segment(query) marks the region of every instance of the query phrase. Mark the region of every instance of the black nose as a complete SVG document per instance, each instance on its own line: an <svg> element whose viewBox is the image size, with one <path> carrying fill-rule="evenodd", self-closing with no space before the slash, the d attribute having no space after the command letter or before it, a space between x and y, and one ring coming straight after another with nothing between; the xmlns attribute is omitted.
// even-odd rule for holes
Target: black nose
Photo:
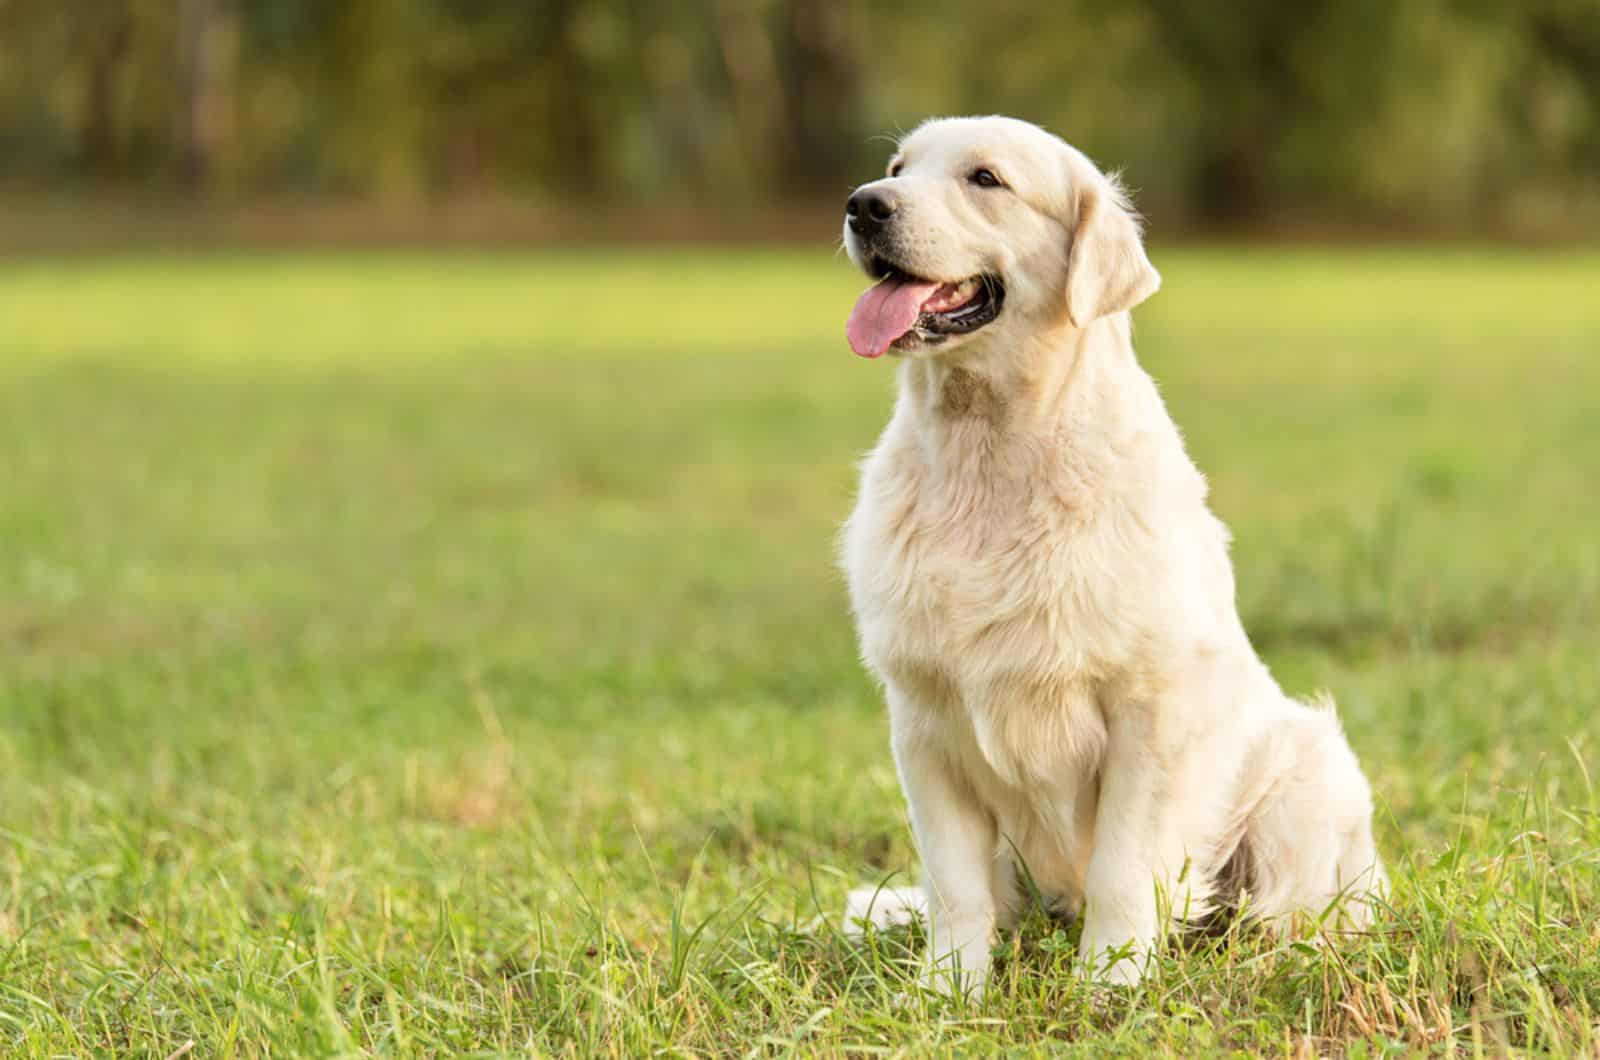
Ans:
<svg viewBox="0 0 1600 1060"><path fill-rule="evenodd" d="M859 234L870 234L880 229L896 212L897 204L888 192L881 189L864 188L855 192L847 202L846 212L850 227Z"/></svg>

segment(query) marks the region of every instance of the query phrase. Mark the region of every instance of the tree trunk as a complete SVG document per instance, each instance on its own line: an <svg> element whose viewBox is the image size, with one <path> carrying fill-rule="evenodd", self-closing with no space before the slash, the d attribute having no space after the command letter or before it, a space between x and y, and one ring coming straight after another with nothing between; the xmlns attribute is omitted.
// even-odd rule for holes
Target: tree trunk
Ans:
<svg viewBox="0 0 1600 1060"><path fill-rule="evenodd" d="M766 188L775 162L771 142L774 125L781 120L779 95L780 83L778 65L770 37L757 9L745 0L722 0L715 7L718 44L728 78L732 107L746 171L753 184Z"/></svg>
<svg viewBox="0 0 1600 1060"><path fill-rule="evenodd" d="M782 85L786 122L784 142L776 146L786 163L779 170L786 186L780 190L807 197L835 194L842 198L851 181L850 168L861 146L861 78L852 33L856 20L847 6L827 0L788 0L782 40Z"/></svg>
<svg viewBox="0 0 1600 1060"><path fill-rule="evenodd" d="M234 0L181 0L179 14L180 108L180 140L182 147L182 175L185 183L196 191L212 189L225 165L234 125L234 92L239 36L238 16Z"/></svg>
<svg viewBox="0 0 1600 1060"><path fill-rule="evenodd" d="M551 163L551 180L561 191L578 198L601 197L609 188L612 175L609 154L609 138L615 135L615 129L600 119L607 97L620 89L595 73L581 46L578 29L583 6L580 0L550 0L539 16L552 29L542 52L533 61L543 67L546 84L546 107L540 126L556 153Z"/></svg>
<svg viewBox="0 0 1600 1060"><path fill-rule="evenodd" d="M107 177L116 169L118 155L116 109L117 87L121 69L128 53L133 31L133 22L123 11L103 34L89 41L84 114L80 143L80 153L86 171L96 177Z"/></svg>

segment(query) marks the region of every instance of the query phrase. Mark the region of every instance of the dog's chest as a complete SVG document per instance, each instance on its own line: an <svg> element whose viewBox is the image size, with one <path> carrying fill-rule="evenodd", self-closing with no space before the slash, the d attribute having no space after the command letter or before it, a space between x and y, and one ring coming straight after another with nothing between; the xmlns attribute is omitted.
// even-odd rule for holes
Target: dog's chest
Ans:
<svg viewBox="0 0 1600 1060"><path fill-rule="evenodd" d="M1002 511L983 510L983 503L921 494L900 500L901 511L861 511L859 525L852 525L850 581L868 660L893 668L897 660L915 665L957 663L989 642L1021 644L1042 634L1052 640L1069 616L1059 590L1071 578L1050 535L1034 525L1044 521L1039 515L1007 504Z"/></svg>
<svg viewBox="0 0 1600 1060"><path fill-rule="evenodd" d="M864 473L861 498L847 528L844 555L865 659L878 673L923 709L960 716L950 733L963 732L1000 782L1019 785L1059 772L1064 760L1092 758L1104 734L1095 690L1125 648L1115 608L1116 546L1099 513L1074 505L1072 493L1059 490L996 489L945 482L937 484L886 459L874 459Z"/></svg>

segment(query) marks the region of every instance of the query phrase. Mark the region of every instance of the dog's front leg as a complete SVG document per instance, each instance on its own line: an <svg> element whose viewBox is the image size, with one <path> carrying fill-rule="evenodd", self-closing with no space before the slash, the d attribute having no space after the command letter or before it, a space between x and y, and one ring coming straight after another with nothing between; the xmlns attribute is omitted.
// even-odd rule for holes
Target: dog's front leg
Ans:
<svg viewBox="0 0 1600 1060"><path fill-rule="evenodd" d="M926 879L929 934L924 967L924 983L937 990L962 993L985 984L990 968L997 913L991 878L997 850L997 827L991 815L978 803L969 785L957 776L944 748L937 744L928 729L895 710L894 753Z"/></svg>
<svg viewBox="0 0 1600 1060"><path fill-rule="evenodd" d="M1207 899L1204 879L1185 869L1189 842L1212 831L1216 793L1204 781L1221 752L1212 742L1197 739L1160 742L1142 712L1133 711L1111 724L1095 820L1093 847L1086 874L1084 929L1080 944L1081 969L1097 981L1130 985L1142 979L1149 956L1175 916L1182 917Z"/></svg>

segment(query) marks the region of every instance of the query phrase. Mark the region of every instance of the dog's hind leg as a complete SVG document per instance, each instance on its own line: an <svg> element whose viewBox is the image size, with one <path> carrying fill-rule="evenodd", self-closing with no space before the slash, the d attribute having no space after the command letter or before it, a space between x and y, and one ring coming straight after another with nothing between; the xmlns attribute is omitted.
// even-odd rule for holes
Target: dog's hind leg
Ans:
<svg viewBox="0 0 1600 1060"><path fill-rule="evenodd" d="M1369 786L1330 706L1316 709L1290 701L1285 717L1268 732L1252 757L1252 765L1271 771L1257 779L1265 782L1263 794L1246 822L1242 839L1249 868L1247 910L1251 916L1270 921L1301 912L1317 917L1338 900L1337 925L1361 928L1371 921L1373 899L1386 891L1387 883L1371 832L1372 802Z"/></svg>

